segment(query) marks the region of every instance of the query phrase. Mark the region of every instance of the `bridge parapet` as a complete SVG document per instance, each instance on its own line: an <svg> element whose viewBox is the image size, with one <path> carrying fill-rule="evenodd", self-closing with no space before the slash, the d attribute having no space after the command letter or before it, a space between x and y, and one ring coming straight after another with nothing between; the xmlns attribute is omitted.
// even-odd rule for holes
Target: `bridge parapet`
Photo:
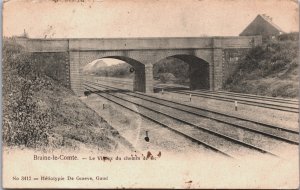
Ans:
<svg viewBox="0 0 300 190"><path fill-rule="evenodd" d="M16 38L16 41L20 44L25 47L28 52L65 52L69 51L69 41L66 39L40 39L22 38Z"/></svg>
<svg viewBox="0 0 300 190"><path fill-rule="evenodd" d="M246 36L242 36L244 37L226 37L214 38L213 44L213 48L229 49L234 48L240 49L245 48L251 48L258 45L262 43L262 39L261 36L250 36L252 37Z"/></svg>
<svg viewBox="0 0 300 190"><path fill-rule="evenodd" d="M26 44L26 47L29 52L53 52L76 51L88 51L121 50L137 50L180 49L207 49L220 48L224 49L231 48L250 48L256 45L261 44L261 36L244 36L240 37L191 37L185 38L181 37L175 38L123 38L93 39L86 38L80 39L53 39L21 38L17 38L17 42L19 41L22 45Z"/></svg>

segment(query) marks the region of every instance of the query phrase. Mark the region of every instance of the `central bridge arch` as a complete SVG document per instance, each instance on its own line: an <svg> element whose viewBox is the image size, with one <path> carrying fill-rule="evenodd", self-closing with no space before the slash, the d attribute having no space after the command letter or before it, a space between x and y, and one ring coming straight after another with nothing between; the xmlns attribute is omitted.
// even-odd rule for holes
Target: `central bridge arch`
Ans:
<svg viewBox="0 0 300 190"><path fill-rule="evenodd" d="M188 75L190 83L190 88L191 90L200 89L208 89L210 88L209 63L206 61L194 55L182 54L175 54L177 55L172 55L164 58L154 64L153 63L153 67L160 63L164 60L171 58L174 58L180 60L189 66L189 70Z"/></svg>

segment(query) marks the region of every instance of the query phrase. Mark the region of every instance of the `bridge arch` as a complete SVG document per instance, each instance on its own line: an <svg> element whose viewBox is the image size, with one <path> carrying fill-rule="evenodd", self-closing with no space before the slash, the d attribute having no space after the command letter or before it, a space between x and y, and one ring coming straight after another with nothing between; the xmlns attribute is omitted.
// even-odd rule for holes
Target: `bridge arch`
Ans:
<svg viewBox="0 0 300 190"><path fill-rule="evenodd" d="M146 81L145 74L145 65L142 63L136 60L129 57L123 56L103 56L105 57L100 57L93 60L99 60L108 58L110 59L114 59L123 61L128 64L132 66L134 69L133 87L133 91L145 92Z"/></svg>
<svg viewBox="0 0 300 190"><path fill-rule="evenodd" d="M210 74L209 63L203 59L200 58L194 55L184 54L175 54L177 55L172 55L164 58L157 62L153 64L153 68L154 67L160 62L164 60L169 58L173 58L178 59L189 65L188 78L189 76L190 84L190 88L191 90L200 89L210 89Z"/></svg>

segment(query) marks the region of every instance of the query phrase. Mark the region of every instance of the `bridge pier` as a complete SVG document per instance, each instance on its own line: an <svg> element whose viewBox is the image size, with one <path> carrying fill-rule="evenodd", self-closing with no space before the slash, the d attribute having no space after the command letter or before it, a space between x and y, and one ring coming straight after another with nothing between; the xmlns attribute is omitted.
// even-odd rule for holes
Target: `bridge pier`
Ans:
<svg viewBox="0 0 300 190"><path fill-rule="evenodd" d="M211 90L218 90L222 89L223 83L223 50L219 48L213 50L213 61L212 76L211 76L213 84L212 85Z"/></svg>
<svg viewBox="0 0 300 190"><path fill-rule="evenodd" d="M82 72L80 64L80 53L76 51L70 51L69 54L69 59L70 65L69 63L70 73L70 82L71 90L78 96L79 96L83 95L84 91L83 83L83 79Z"/></svg>
<svg viewBox="0 0 300 190"><path fill-rule="evenodd" d="M153 68L152 64L145 64L147 65L135 66L135 74L133 90L135 91L147 93L153 93Z"/></svg>
<svg viewBox="0 0 300 190"><path fill-rule="evenodd" d="M144 65L137 65L139 66L134 66L135 71L134 76L133 91L144 92L145 92L145 85L144 85L146 81L145 74L145 72Z"/></svg>
<svg viewBox="0 0 300 190"><path fill-rule="evenodd" d="M152 93L154 92L153 87L154 87L153 84L153 65L151 64L146 64L145 67L145 80L146 78L145 85L145 92L148 93Z"/></svg>
<svg viewBox="0 0 300 190"><path fill-rule="evenodd" d="M218 90L222 89L223 85L223 52L224 48L223 47L223 43L222 39L216 38L214 40L213 38L212 45L213 48L212 53L212 63L213 63L210 67L210 78L211 84L210 89L213 90Z"/></svg>

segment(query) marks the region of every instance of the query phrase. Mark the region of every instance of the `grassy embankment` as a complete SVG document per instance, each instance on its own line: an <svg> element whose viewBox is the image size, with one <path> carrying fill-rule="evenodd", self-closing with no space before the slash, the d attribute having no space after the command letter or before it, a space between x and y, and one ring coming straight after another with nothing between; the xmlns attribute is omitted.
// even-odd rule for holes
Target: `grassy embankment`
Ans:
<svg viewBox="0 0 300 190"><path fill-rule="evenodd" d="M297 98L299 93L299 74L298 51L299 51L297 34L285 34L276 39L266 42L260 46L253 48L239 60L239 67L229 80L225 83L225 90L244 93L263 95L267 96Z"/></svg>
<svg viewBox="0 0 300 190"><path fill-rule="evenodd" d="M64 149L95 148L101 151L109 151L114 150L118 147L118 143L120 139L119 133L114 129L96 113L90 109L82 102L67 88L60 83L47 76L45 71L38 65L43 63L36 62L32 54L27 53L11 39L4 39L3 54L3 117L3 142L6 147L22 147L45 150L58 149Z"/></svg>

